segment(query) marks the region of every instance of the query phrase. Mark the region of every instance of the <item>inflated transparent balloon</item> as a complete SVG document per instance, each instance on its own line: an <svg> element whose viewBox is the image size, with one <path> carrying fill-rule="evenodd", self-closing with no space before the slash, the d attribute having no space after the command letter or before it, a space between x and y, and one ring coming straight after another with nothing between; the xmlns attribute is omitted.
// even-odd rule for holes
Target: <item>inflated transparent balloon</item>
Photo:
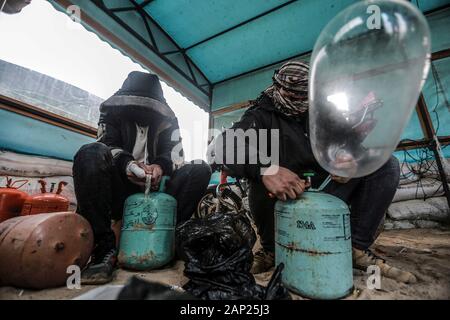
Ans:
<svg viewBox="0 0 450 320"><path fill-rule="evenodd" d="M372 173L381 167L387 161L399 142L402 131L410 119L429 69L430 47L430 31L425 18L419 10L406 1L379 0L377 1L361 1L347 8L333 19L322 32L313 50L309 85L311 142L314 155L322 167L333 174L344 177L361 177Z"/></svg>

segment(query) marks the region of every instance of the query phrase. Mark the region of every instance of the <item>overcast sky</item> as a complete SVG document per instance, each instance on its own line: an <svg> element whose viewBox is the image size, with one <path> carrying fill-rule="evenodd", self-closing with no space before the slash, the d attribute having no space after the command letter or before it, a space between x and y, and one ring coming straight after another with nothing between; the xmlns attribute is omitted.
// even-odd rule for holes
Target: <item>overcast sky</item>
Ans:
<svg viewBox="0 0 450 320"><path fill-rule="evenodd" d="M20 14L8 15L0 13L0 59L37 71L66 82L106 99L119 89L127 75L132 71L144 71L142 67L123 55L108 44L102 41L94 34L75 24L64 14L56 10L46 0L34 0L31 5L25 8ZM186 160L205 158L208 123L208 114L163 82L163 89L167 101L176 114L182 130L183 144L186 154Z"/></svg>

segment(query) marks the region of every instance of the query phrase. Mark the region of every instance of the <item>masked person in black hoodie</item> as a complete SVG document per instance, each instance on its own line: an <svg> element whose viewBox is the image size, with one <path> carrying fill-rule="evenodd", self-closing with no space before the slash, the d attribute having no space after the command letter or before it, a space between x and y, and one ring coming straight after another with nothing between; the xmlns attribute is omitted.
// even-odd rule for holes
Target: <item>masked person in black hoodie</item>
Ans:
<svg viewBox="0 0 450 320"><path fill-rule="evenodd" d="M308 87L309 65L295 60L285 64L275 72L272 85L266 89L244 114L240 120L215 140L215 145L211 148L216 156L220 154L224 157L220 160L233 175L250 179L249 206L260 236L262 247L255 255L252 273L259 273L267 271L274 266L274 207L277 200L297 199L308 188L308 183L301 178L303 173L314 172L315 176L312 180L313 187L317 187L330 175L322 169L314 157L309 140L308 95ZM397 158L391 157L381 168L366 177L350 179L334 176L324 191L341 199L349 205L351 213L351 223L354 267L366 270L369 265L378 265L383 275L405 282L416 282L414 275L390 266L382 259L374 255L369 248L376 239L378 228L388 207L392 201L399 181L399 164ZM339 128L339 121L330 117L321 116L326 122L316 124L329 128L333 127L333 132L338 132L346 137L346 143L355 147L361 146L361 131L356 134L354 130L362 130L373 125L364 121L357 122L357 128L349 130L344 126ZM266 151L278 147L279 160L277 164L262 162L260 149L262 136L261 129L269 131L278 130L279 140L276 147L268 138ZM250 139L238 141L236 132L255 130L259 143L251 146ZM349 154L341 153L337 158L341 167L354 165L354 160ZM335 146L324 152L338 154L339 150L339 140L322 130L327 137L320 138L336 142ZM245 160L244 164L235 160L240 157ZM245 158L238 154L245 151ZM228 143L234 139L234 144ZM266 138L272 135L266 134ZM234 153L234 157L228 156Z"/></svg>
<svg viewBox="0 0 450 320"><path fill-rule="evenodd" d="M115 236L111 228L111 220L121 220L124 202L128 196L142 191L147 175L152 175L152 188L157 188L163 176L170 176L166 191L177 199L177 223L182 223L190 218L208 185L211 174L210 168L204 161L195 161L191 163L184 163L177 119L165 100L159 80L156 75L132 71L119 91L101 105L97 142L82 146L74 158L73 174L79 213L89 221L93 229L95 246L90 263L82 273L82 284L101 284L111 281L116 262L117 253Z"/></svg>

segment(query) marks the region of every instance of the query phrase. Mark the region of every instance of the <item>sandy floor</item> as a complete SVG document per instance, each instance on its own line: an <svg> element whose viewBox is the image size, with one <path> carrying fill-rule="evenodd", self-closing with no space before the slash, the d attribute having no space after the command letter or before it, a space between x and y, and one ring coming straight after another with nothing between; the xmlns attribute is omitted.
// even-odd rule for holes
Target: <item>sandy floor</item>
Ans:
<svg viewBox="0 0 450 320"><path fill-rule="evenodd" d="M367 275L361 271L354 271L355 292L348 299L450 299L450 230L422 229L412 229L414 230L386 231L381 234L374 248L376 253L386 258L391 264L414 273L418 279L418 283L410 285L402 284L387 278L382 278L381 290L369 290L366 286ZM0 299L20 299L25 300L32 299L36 300L45 299L71 299L96 287L92 286L85 286L80 290L70 290L66 288L61 288L38 291L31 291L8 287L0 288ZM115 281L111 284L124 284L131 275L135 274L145 279L156 281L178 286L182 286L187 280L183 275L183 262L179 261L162 270L142 273L134 273L122 270L117 271ZM256 275L258 283L266 285L271 276L272 272ZM293 295L294 299L302 299L300 297Z"/></svg>

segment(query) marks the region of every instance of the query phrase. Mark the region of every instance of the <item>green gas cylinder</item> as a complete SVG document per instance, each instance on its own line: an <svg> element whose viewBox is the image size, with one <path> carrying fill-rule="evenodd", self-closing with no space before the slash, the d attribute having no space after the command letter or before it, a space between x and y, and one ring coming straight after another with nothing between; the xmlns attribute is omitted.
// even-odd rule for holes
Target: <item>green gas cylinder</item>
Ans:
<svg viewBox="0 0 450 320"><path fill-rule="evenodd" d="M125 202L118 260L120 265L125 268L136 270L149 270L161 267L169 262L173 259L175 250L175 238L176 214L177 204L175 198L163 192L168 177L163 177L160 188L158 192L149 192L151 177L147 179L146 192L133 195L128 198Z"/></svg>
<svg viewBox="0 0 450 320"><path fill-rule="evenodd" d="M282 278L284 284L293 291L305 297L316 299L337 299L349 295L353 290L352 249L351 245L350 212L345 202L333 196L317 190L311 190L302 194L298 200L278 201L275 206L276 224L275 246L276 264L284 263L285 267Z"/></svg>

